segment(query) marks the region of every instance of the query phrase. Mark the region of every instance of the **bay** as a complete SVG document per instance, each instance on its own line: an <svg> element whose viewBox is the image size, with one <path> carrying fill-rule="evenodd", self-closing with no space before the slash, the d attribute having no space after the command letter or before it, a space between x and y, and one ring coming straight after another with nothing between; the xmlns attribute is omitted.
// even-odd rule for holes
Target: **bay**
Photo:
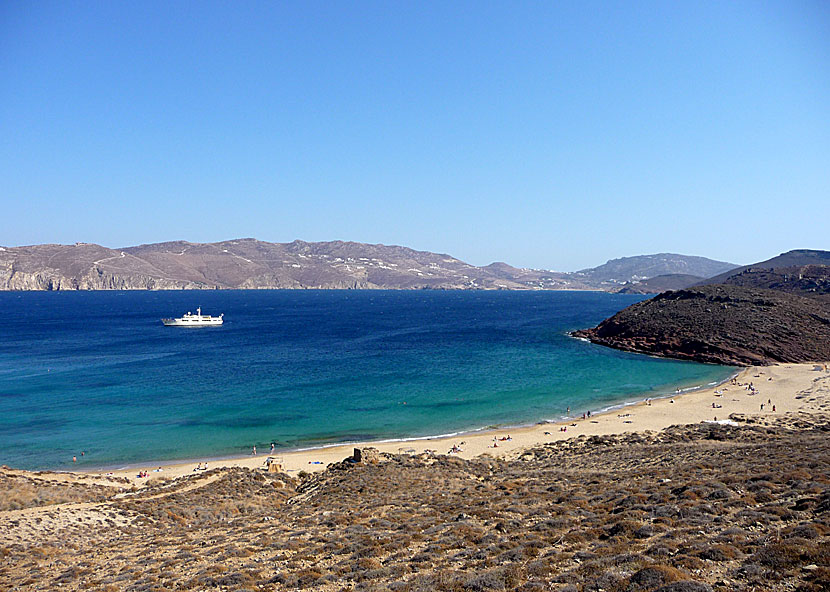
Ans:
<svg viewBox="0 0 830 592"><path fill-rule="evenodd" d="M660 359L615 351L568 337L568 331L591 326L644 296L591 292L457 291L266 291L54 292L0 292L0 462L21 469L53 469L120 466L138 462L204 458L247 453L253 445L265 450L272 441L282 450L341 442L417 437L559 419L569 406L574 414L724 380L731 368ZM225 314L224 326L195 329L164 327L159 319L194 311L199 305L204 314Z"/></svg>

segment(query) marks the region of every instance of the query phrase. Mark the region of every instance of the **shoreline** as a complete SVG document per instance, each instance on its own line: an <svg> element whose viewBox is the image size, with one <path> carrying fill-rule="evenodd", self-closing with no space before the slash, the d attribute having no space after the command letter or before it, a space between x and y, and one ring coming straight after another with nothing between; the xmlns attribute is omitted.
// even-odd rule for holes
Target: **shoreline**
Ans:
<svg viewBox="0 0 830 592"><path fill-rule="evenodd" d="M440 436L380 441L337 443L303 449L267 451L254 455L150 463L146 462L108 471L87 469L70 473L86 475L126 477L136 486L194 473L196 464L208 463L210 469L221 467L242 467L252 469L263 469L267 458L275 459L289 475L322 471L332 462L339 462L352 455L355 448L374 448L383 453L400 454L442 454L467 459L488 455L494 457L513 457L524 449L575 437L661 430L672 425L729 420L731 414L760 416L761 420L775 421L776 417L791 412L830 412L830 397L823 393L830 389L830 372L823 370L824 363L766 365L741 368L722 382L688 391L615 405L600 413L554 421L542 421L530 425L490 428ZM138 472L146 472L148 477L138 478ZM747 388L751 382L755 388L754 392Z"/></svg>
<svg viewBox="0 0 830 592"><path fill-rule="evenodd" d="M385 445L443 441L454 438L476 437L489 433L524 430L545 425L555 426L582 419L575 415L551 419L541 419L515 424L489 425L470 429L433 435L407 436L374 440L353 440L292 448L277 449L272 453L266 449L256 457L263 458L312 453L333 448L363 448ZM254 459L252 454L230 454L212 456L208 455L166 460L152 459L126 463L121 465L108 465L70 469L43 469L56 472L98 475L113 473L119 475L124 472L145 470L149 467L160 467L212 463L216 466L226 466L222 463L234 463ZM708 389L713 389L729 382L741 374L745 368L733 368L733 373L721 380L685 388L678 388L676 392L666 392L651 397L639 398L645 393L640 393L634 398L606 405L590 412L591 419L605 414L652 401L656 401L685 395Z"/></svg>

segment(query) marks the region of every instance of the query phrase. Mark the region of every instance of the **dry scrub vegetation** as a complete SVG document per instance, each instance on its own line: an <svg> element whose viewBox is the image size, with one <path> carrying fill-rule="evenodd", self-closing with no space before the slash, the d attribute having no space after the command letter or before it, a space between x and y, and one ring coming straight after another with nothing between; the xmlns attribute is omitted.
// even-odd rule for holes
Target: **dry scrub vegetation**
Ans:
<svg viewBox="0 0 830 592"><path fill-rule="evenodd" d="M81 480L74 482L67 482L50 472L27 473L9 470L6 466L0 470L0 512L21 509L74 502L81 502L102 501L112 494L112 486L108 487L92 483L85 483ZM113 479L111 483L116 484L118 480Z"/></svg>
<svg viewBox="0 0 830 592"><path fill-rule="evenodd" d="M198 477L205 485L194 488L190 477L106 503L131 520L130 524L112 524L58 538L47 528L29 540L9 543L0 549L0 587L24 590L354 590L441 591L538 590L627 592L776 591L816 592L830 590L830 418L801 416L777 427L704 425L671 428L659 433L574 439L526 451L511 460L384 456L375 464L340 463L304 479L238 469L214 470ZM37 511L13 519L37 521Z"/></svg>

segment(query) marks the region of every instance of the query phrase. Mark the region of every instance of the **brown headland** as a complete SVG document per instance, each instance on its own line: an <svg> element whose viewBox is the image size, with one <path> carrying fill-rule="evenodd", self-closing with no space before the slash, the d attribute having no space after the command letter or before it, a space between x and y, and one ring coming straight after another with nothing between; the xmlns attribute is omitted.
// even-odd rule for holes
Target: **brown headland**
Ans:
<svg viewBox="0 0 830 592"><path fill-rule="evenodd" d="M718 282L663 293L625 309L593 328L574 332L575 336L585 338L595 343L619 349L673 358L738 366L790 362L803 362L830 359L830 264L830 251L794 250L769 261L785 263L784 267L765 267L769 262L743 267L713 279Z"/></svg>

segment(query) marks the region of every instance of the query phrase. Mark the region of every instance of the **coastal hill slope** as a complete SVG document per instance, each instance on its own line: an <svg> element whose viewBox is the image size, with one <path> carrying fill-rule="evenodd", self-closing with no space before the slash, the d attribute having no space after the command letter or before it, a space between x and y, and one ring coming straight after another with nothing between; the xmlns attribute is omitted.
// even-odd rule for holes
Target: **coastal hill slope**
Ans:
<svg viewBox="0 0 830 592"><path fill-rule="evenodd" d="M295 241L291 243L270 243L253 239L240 239L214 243L169 242L114 249L83 243L72 245L39 245L26 247L4 248L0 253L0 288L10 290L192 289L335 288L472 288L513 289L525 287L520 284L501 278L447 255L418 251L403 247L334 241L318 243Z"/></svg>
<svg viewBox="0 0 830 592"><path fill-rule="evenodd" d="M820 300L830 304L830 264L826 265L805 265L767 269L759 267L752 267L728 277L723 283L729 285L763 288L790 293Z"/></svg>
<svg viewBox="0 0 830 592"><path fill-rule="evenodd" d="M700 284L712 284L727 283L728 278L749 270L765 269L765 270L819 265L830 266L830 251L807 249L794 249L767 260L735 268L716 275L709 276Z"/></svg>
<svg viewBox="0 0 830 592"><path fill-rule="evenodd" d="M369 462L336 462L320 474L292 476L238 468L204 471L174 481L154 476L145 488L117 494L124 483L79 475L74 483L56 473L23 473L0 469L0 548L3 553L0 580L11 590L332 590L424 592L503 591L713 592L747 590L820 592L830 586L830 496L826 476L830 470L830 444L827 415L777 415L774 427L759 425L753 417L737 418L736 425L700 424L653 432L575 438L522 451L517 458L464 460L443 455L381 455Z"/></svg>
<svg viewBox="0 0 830 592"><path fill-rule="evenodd" d="M114 249L87 243L68 245L49 244L19 247L0 247L0 290L261 289L499 289L614 290L632 277L642 278L665 268L671 272L702 265L708 270L721 270L726 264L677 255L666 261L664 256L631 257L620 273L586 270L575 273L517 268L501 262L478 268L449 255L416 250L405 247L340 241L271 243L249 238L212 243L169 242Z"/></svg>
<svg viewBox="0 0 830 592"><path fill-rule="evenodd" d="M830 266L812 263L773 268L765 268L769 261L746 267L723 278L723 283L697 286L682 290L665 292L623 310L594 328L575 332L575 336L586 338L595 343L624 350L698 361L739 365L830 360ZM809 261L830 261L829 252L799 250L784 254L770 261L784 263Z"/></svg>

